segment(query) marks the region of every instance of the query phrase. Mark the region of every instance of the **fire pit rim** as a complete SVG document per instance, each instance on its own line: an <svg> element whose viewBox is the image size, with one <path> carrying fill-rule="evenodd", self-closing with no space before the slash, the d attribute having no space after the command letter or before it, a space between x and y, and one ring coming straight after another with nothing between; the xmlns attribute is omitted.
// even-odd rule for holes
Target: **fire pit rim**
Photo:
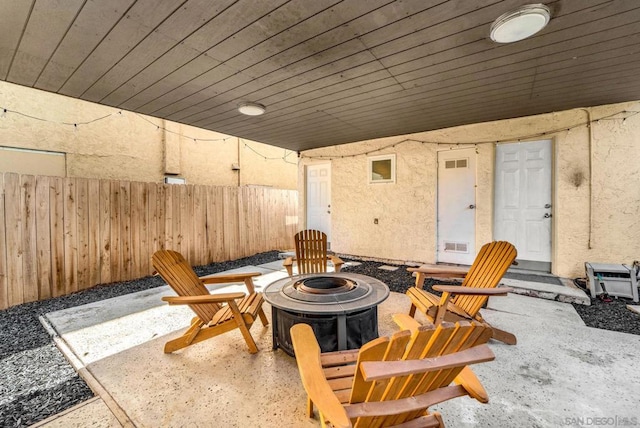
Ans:
<svg viewBox="0 0 640 428"><path fill-rule="evenodd" d="M340 272L330 272L328 273L317 273L297 275L290 277L286 277L275 281L268 285L263 291L264 298L268 303L276 308L292 312L311 314L344 314L376 306L388 298L390 292L388 286L383 282L373 277L354 273ZM303 278L315 276L343 276L369 285L369 289L366 295L354 300L345 301L341 302L337 300L333 301L315 302L294 300L282 292L283 288L288 284Z"/></svg>

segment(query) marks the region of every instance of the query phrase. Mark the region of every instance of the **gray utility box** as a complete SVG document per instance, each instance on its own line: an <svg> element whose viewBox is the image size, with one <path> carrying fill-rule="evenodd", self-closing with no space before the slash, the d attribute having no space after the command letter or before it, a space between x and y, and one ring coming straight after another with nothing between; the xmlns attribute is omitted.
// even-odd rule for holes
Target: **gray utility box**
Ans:
<svg viewBox="0 0 640 428"><path fill-rule="evenodd" d="M638 295L637 274L635 266L628 266L621 264L606 264L586 262L585 266L591 297L594 298L599 294L604 293L602 285L603 283L607 294L611 296L615 296L629 298L637 303L639 299Z"/></svg>

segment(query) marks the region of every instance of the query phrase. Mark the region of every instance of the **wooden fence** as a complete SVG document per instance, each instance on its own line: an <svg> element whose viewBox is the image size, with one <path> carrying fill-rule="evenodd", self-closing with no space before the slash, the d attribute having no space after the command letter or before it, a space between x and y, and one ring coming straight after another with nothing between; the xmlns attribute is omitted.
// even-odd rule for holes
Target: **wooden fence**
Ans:
<svg viewBox="0 0 640 428"><path fill-rule="evenodd" d="M297 191L252 187L227 187L166 184L22 175L10 173L0 174L0 309L23 303L64 295L96 285L144 277L152 273L150 257L157 249L172 249L183 253L191 265L202 265L218 261L232 260L266 251L292 247L293 236L297 230Z"/></svg>

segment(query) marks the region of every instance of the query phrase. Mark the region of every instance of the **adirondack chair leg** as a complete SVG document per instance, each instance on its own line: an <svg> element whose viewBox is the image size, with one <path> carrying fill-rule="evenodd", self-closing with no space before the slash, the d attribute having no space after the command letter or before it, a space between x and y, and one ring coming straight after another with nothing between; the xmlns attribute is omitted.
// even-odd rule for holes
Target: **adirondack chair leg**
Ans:
<svg viewBox="0 0 640 428"><path fill-rule="evenodd" d="M253 354L258 352L257 346L253 338L250 333L249 329L250 325L248 326L237 305L234 301L230 301L229 306L234 314L234 318L249 348L249 352Z"/></svg>
<svg viewBox="0 0 640 428"><path fill-rule="evenodd" d="M437 325L441 324L444 319L447 312L448 303L451 297L451 293L444 292L442 294L434 320L434 324Z"/></svg>
<svg viewBox="0 0 640 428"><path fill-rule="evenodd" d="M438 427L440 428L444 428L445 426L443 419L441 416L442 415L438 412L433 412L432 414L436 419L439 423Z"/></svg>
<svg viewBox="0 0 640 428"><path fill-rule="evenodd" d="M493 339L497 340L509 345L517 345L517 339L515 335L506 331L497 328L492 325L490 325L493 333L492 336ZM476 320L480 322L486 323L486 322L479 312L475 317Z"/></svg>
<svg viewBox="0 0 640 428"><path fill-rule="evenodd" d="M175 351L186 347L190 345L197 336L201 329L204 323L197 317L194 317L192 320L191 325L185 332L182 336L176 339L166 342L164 349L164 353L170 353Z"/></svg>
<svg viewBox="0 0 640 428"><path fill-rule="evenodd" d="M394 425L392 428L431 428L444 428L445 426L442 418L439 412L434 412L429 414L405 423L398 425Z"/></svg>
<svg viewBox="0 0 640 428"><path fill-rule="evenodd" d="M269 323L269 322L262 308L261 308L258 313L259 316L263 325L264 326L266 327Z"/></svg>
<svg viewBox="0 0 640 428"><path fill-rule="evenodd" d="M424 273L418 272L416 274L415 287L419 289L423 289L426 276Z"/></svg>
<svg viewBox="0 0 640 428"><path fill-rule="evenodd" d="M462 386L468 393L470 397L475 399L482 403L486 403L489 401L488 394L486 390L481 383L471 368L467 366L462 370L454 380L455 383Z"/></svg>
<svg viewBox="0 0 640 428"><path fill-rule="evenodd" d="M409 312L409 316L414 317L415 317L415 313L417 308L416 307L412 302Z"/></svg>
<svg viewBox="0 0 640 428"><path fill-rule="evenodd" d="M251 294L255 293L255 287L253 281L251 277L250 277L246 279L245 280L244 282L248 290L249 294Z"/></svg>
<svg viewBox="0 0 640 428"><path fill-rule="evenodd" d="M314 406L312 401L308 396L307 398L307 415L309 418L313 418L314 416Z"/></svg>
<svg viewBox="0 0 640 428"><path fill-rule="evenodd" d="M517 338L513 334L500 329L494 328L496 327L491 326L493 333L492 338L494 339L502 342L509 345L516 345L517 343Z"/></svg>

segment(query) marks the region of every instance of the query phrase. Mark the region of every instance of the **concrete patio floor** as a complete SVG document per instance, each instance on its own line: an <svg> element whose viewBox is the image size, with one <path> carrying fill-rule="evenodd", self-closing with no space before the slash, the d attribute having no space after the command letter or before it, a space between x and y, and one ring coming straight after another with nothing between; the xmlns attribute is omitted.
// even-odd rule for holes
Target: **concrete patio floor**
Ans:
<svg viewBox="0 0 640 428"><path fill-rule="evenodd" d="M193 315L187 308L171 307L160 301L160 296L173 293L166 286L48 314L44 320L50 327L58 345L97 394L95 398L37 424L46 427L102 427L125 426L148 427L198 426L241 427L318 427L320 422L305 417L305 393L299 380L295 360L280 350L271 350L271 329L257 322L251 330L261 352L251 355L237 330L166 356L162 351L164 341L179 336ZM469 398L453 399L436 407L449 427L494 426L552 427L594 425L595 418L608 418L606 425L614 426L613 421L640 421L637 401L640 396L640 336L608 331L586 327L571 304L520 295L492 299L482 313L489 322L518 336L516 347L490 341L496 360L473 367L491 396L489 404L480 404ZM391 318L393 313L408 312L409 300L404 294L393 293L379 308L380 335L387 335L396 330ZM233 271L263 271L256 282L258 290L286 275L281 269L281 261L265 265L244 267ZM265 311L270 317L270 307L265 303Z"/></svg>

